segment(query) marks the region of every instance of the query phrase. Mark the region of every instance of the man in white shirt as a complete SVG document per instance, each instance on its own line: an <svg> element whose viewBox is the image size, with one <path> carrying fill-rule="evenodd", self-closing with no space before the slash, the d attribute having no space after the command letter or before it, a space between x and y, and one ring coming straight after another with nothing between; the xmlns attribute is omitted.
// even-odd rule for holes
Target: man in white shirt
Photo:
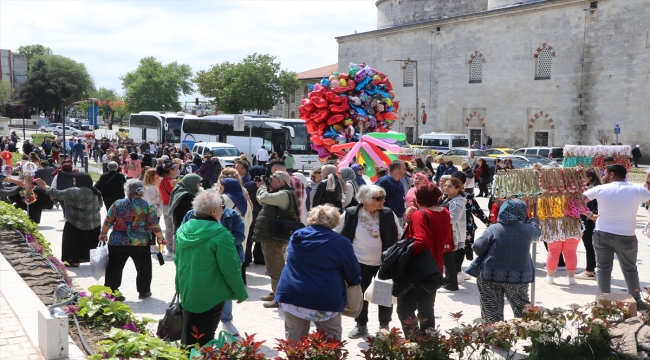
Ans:
<svg viewBox="0 0 650 360"><path fill-rule="evenodd" d="M598 203L598 216L592 213L584 214L591 219L596 218L596 223L593 235L593 245L596 257L596 276L600 293L611 293L611 276L614 254L616 254L628 289L628 293L636 299L638 309L647 309L647 304L641 300L640 291L640 283L637 267L638 241L635 234L636 224L636 217L639 202L650 204L650 192L641 186L625 182L627 172L624 166L616 164L606 166L603 180L605 184L587 190L584 194L588 200L596 199Z"/></svg>
<svg viewBox="0 0 650 360"><path fill-rule="evenodd" d="M257 151L256 155L259 167L260 166L265 167L267 161L269 157L268 151L265 148L265 146L261 146L261 148Z"/></svg>

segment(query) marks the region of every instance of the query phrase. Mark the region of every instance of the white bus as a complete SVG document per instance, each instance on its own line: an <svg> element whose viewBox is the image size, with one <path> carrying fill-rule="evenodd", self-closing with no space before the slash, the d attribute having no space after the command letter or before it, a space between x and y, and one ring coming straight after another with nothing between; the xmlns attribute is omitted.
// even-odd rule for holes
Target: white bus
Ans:
<svg viewBox="0 0 650 360"><path fill-rule="evenodd" d="M435 132L419 135L419 145L423 146L435 151L442 152L450 150L452 148L468 148L470 147L468 134L455 134Z"/></svg>
<svg viewBox="0 0 650 360"><path fill-rule="evenodd" d="M277 152L282 157L284 150L288 150L294 159L294 168L298 170L309 170L320 164L317 152L311 149L311 143L306 129L304 120L296 119L282 119L253 115L244 115L244 131L234 131L234 115L223 115L199 117L189 115L184 117L181 129L181 140L182 146L192 149L196 142L218 142L231 144L235 146L252 160L258 150L263 144L269 152Z"/></svg>
<svg viewBox="0 0 650 360"><path fill-rule="evenodd" d="M138 143L143 140L178 145L180 144L181 128L182 123L185 113L181 112L147 111L143 111L136 114L131 114L129 122L129 137Z"/></svg>

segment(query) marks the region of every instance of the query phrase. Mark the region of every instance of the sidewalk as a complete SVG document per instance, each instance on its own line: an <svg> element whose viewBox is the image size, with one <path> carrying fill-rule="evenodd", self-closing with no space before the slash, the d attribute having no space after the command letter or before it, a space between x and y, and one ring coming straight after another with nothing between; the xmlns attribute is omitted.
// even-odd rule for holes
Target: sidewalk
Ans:
<svg viewBox="0 0 650 360"><path fill-rule="evenodd" d="M28 337L19 319L7 301L2 293L0 293L0 326L3 330L0 333L0 359L21 359L36 360L44 359L37 347L33 346Z"/></svg>
<svg viewBox="0 0 650 360"><path fill-rule="evenodd" d="M235 325L241 333L256 334L256 340L267 340L261 350L268 356L276 356L277 352L273 349L276 338L284 338L284 329L283 316L278 309L264 309L259 297L267 294L271 291L270 280L265 274L265 266L252 264L247 269L249 299L241 304L234 304L233 312ZM156 319L162 318L168 303L175 293L174 287L175 267L173 262L167 258L163 266L158 265L154 254L153 265L152 297L144 300L139 300L135 285L136 271L130 260L124 268L122 285L120 289L126 298L125 303L132 307L136 315ZM578 280L578 284L569 286L565 271L557 271L555 285L549 285L542 281L546 274L544 267L546 251L541 243L537 245L536 278L536 304L546 307L567 307L571 304L586 304L594 301L597 290L596 280ZM475 278L462 284L458 292L437 294L435 303L436 323L443 331L457 326L456 321L448 315L452 312L464 311L460 322L469 322L480 317L479 299ZM649 212L639 207L637 218L637 234L639 241L638 270L641 280L641 287L650 286L650 240L640 233L649 219ZM59 256L61 251L61 237L64 221L60 210L43 211L43 220L39 227L45 238L51 242L55 256ZM69 272L78 290L84 290L94 284L103 284L103 279L98 282L92 277L89 265L86 263L77 268L70 268ZM355 340L347 339L347 333L351 331L355 325L353 319L343 317L343 340L349 341L346 347L350 352L350 358L355 358L367 344L361 339ZM627 291L621 270L617 260L615 260L612 283L612 292L621 294ZM368 328L371 334L378 330L379 325L376 305L370 305ZM586 262L584 247L581 243L578 249L578 271L583 271ZM390 326L400 327L400 323L394 311ZM507 304L504 312L507 319L513 317L512 311ZM487 208L487 199L479 197L478 201L483 208ZM484 230L479 228L477 236ZM101 216L106 216L103 208ZM464 266L470 264L466 259Z"/></svg>

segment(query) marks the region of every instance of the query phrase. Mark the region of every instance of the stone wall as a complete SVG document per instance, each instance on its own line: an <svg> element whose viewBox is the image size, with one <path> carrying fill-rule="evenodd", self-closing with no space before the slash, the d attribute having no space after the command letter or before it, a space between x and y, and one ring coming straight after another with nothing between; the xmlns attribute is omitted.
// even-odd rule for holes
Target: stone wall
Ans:
<svg viewBox="0 0 650 360"><path fill-rule="evenodd" d="M597 9L584 11L591 3L577 0L558 0L490 11L462 17L401 26L338 38L339 46L339 63L341 70L350 62L364 62L387 73L395 85L396 99L401 100L400 117L406 122L394 125L396 130L405 132L405 126L413 126L416 101L414 87L403 87L403 64L384 60L409 58L418 60L419 82L419 107L424 103L428 117L426 125L419 124L419 134L432 131L469 133L470 129L483 130L483 139L490 134L496 144L517 147L534 145L535 131L548 131L550 145L562 145L571 143L598 144L598 133L610 134L617 123L623 129L618 141L629 144L640 144L650 151L650 59L650 0L600 0ZM540 53L547 50L552 54L551 79L535 80ZM483 58L481 83L469 83L471 63L479 56Z"/></svg>
<svg viewBox="0 0 650 360"><path fill-rule="evenodd" d="M377 28L380 29L402 24L426 20L431 20L454 17L484 11L488 9L488 0L381 0L376 3L378 11L377 14Z"/></svg>

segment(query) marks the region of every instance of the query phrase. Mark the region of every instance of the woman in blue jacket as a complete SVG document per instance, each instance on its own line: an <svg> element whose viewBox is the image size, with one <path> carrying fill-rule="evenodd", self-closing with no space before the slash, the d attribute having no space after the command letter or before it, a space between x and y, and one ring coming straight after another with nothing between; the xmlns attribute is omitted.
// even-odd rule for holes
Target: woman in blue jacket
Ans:
<svg viewBox="0 0 650 360"><path fill-rule="evenodd" d="M345 237L331 230L339 224L340 215L338 209L328 204L312 208L307 218L308 226L295 232L292 236L287 251L287 261L278 283L275 300L280 303L285 319L285 331L287 339L300 340L302 336L308 336L311 321L315 323L317 329L325 332L340 341L342 335L341 314L346 305L346 285L357 285L361 283L360 267L350 241Z"/></svg>

